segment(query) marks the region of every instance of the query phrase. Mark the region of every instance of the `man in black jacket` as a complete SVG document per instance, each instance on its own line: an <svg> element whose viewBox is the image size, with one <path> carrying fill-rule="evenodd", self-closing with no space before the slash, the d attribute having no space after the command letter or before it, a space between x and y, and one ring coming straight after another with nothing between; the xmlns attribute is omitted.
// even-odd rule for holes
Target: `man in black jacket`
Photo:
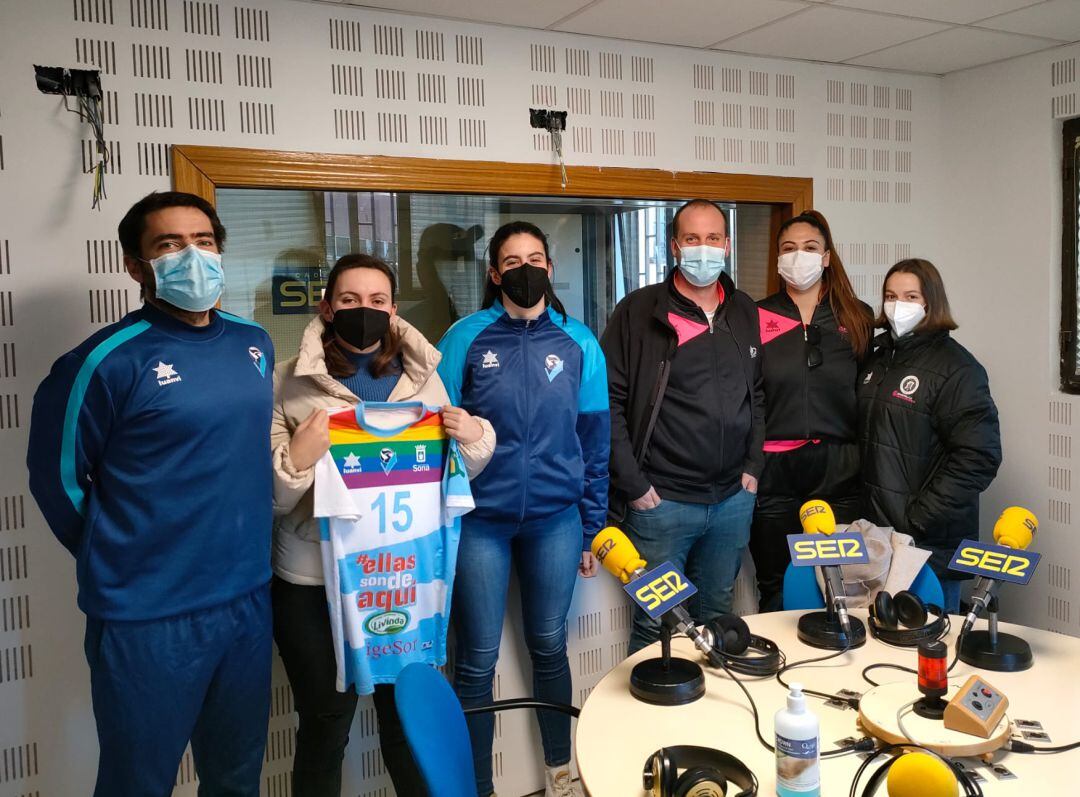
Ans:
<svg viewBox="0 0 1080 797"><path fill-rule="evenodd" d="M612 510L650 566L669 561L682 570L699 591L688 608L697 620L704 621L731 610L733 587L742 551L747 543L763 456L764 403L758 354L760 343L756 306L751 298L736 288L723 269L730 246L725 215L713 202L698 198L683 205L672 219L671 249L679 265L664 283L634 290L616 307L601 341L607 359L612 429L611 474ZM629 643L631 653L656 640L660 624L636 609Z"/></svg>

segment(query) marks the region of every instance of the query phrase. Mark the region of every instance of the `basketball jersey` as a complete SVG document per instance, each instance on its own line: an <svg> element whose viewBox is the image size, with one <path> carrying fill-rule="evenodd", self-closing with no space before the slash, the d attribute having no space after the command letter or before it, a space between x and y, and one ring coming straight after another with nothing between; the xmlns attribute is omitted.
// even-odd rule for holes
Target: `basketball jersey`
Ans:
<svg viewBox="0 0 1080 797"><path fill-rule="evenodd" d="M355 407L331 412L329 422L330 447L315 467L314 516L320 518L320 545L337 667L337 690L344 691L353 684L359 694L372 693L375 684L392 683L403 666L418 661L438 666L445 663L448 617L460 530L460 516L474 508L468 477L456 443L446 435L439 409L416 402L384 403L362 402Z"/></svg>

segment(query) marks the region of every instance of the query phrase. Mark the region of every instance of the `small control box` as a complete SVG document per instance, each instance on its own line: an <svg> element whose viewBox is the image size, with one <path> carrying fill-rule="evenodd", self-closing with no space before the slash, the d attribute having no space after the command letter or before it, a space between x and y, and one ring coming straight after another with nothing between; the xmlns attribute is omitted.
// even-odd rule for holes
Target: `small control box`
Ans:
<svg viewBox="0 0 1080 797"><path fill-rule="evenodd" d="M988 739L998 726L1008 706L1008 699L1002 693L978 675L970 677L956 694L949 701L944 712L944 725L948 729Z"/></svg>

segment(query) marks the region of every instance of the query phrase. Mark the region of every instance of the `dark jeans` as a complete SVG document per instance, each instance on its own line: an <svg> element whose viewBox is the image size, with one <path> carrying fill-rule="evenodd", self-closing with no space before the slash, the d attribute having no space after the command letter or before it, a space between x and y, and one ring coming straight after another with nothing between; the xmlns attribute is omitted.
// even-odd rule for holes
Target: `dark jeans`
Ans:
<svg viewBox="0 0 1080 797"><path fill-rule="evenodd" d="M759 612L781 611L783 600L783 577L790 560L786 536L802 532L798 512L803 503L812 499L824 499L833 509L837 523L849 523L861 517L858 449L855 444L822 442L818 444L811 443L787 452L766 452L749 544L756 570L759 594Z"/></svg>
<svg viewBox="0 0 1080 797"><path fill-rule="evenodd" d="M294 585L275 576L272 582L273 633L292 687L299 720L293 771L293 797L340 797L343 759L358 699L354 687L342 694L335 689L336 665L324 586ZM379 729L380 747L384 761L398 795L424 797L428 792L409 749L396 711L392 685L376 685L373 698Z"/></svg>
<svg viewBox="0 0 1080 797"><path fill-rule="evenodd" d="M646 510L628 509L624 523L627 533L650 568L669 562L682 571L699 591L688 601L688 611L696 621L703 622L731 611L734 587L743 550L747 544L755 496L743 488L733 495L716 504L700 504L664 499L656 507ZM658 639L660 634L660 621L651 619L642 609L634 605L628 653L633 653Z"/></svg>
<svg viewBox="0 0 1080 797"><path fill-rule="evenodd" d="M534 697L564 704L571 703L572 683L566 649L566 624L582 552L582 523L577 505L552 516L518 523L492 521L467 515L463 517L451 616L456 638L454 687L464 708L492 703L494 678L502 632L511 562L519 575L525 641L532 661ZM492 781L493 713L467 716L476 773L478 795L486 797L494 791ZM570 762L570 717L552 712L537 711L545 761L549 767Z"/></svg>

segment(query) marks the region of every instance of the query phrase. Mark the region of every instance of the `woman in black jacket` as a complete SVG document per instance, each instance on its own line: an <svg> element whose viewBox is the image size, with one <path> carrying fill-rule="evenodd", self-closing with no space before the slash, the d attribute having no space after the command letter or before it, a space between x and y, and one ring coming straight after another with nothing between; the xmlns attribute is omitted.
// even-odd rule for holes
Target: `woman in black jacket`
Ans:
<svg viewBox="0 0 1080 797"><path fill-rule="evenodd" d="M987 373L971 353L951 338L949 331L956 329L939 272L929 260L911 259L898 262L887 273L883 289L883 307L876 326L890 328L875 339L876 349L861 378L858 395L860 453L862 458L863 496L868 519L914 536L915 544L932 552L930 565L943 583L946 611L958 612L962 574L946 568L960 540L979 537L979 495L991 484L1002 459L997 409L989 392Z"/></svg>
<svg viewBox="0 0 1080 797"><path fill-rule="evenodd" d="M872 309L856 298L835 247L826 219L813 209L784 222L778 234L778 269L784 283L780 291L758 302L766 415L764 463L750 541L760 595L760 611L782 609L783 576L790 560L786 536L801 531L797 512L804 502L814 497L829 501L839 522L850 522L861 516L858 450L856 440L856 383L860 362L868 351L872 330Z"/></svg>

